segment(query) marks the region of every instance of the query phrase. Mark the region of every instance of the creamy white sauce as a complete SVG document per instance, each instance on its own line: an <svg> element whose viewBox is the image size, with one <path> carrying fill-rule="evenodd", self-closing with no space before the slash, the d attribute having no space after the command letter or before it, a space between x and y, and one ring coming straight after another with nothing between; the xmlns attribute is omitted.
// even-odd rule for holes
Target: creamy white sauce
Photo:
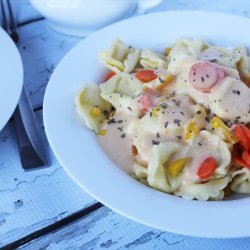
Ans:
<svg viewBox="0 0 250 250"><path fill-rule="evenodd" d="M97 137L98 141L104 151L116 164L118 166L126 172L130 174L132 173L132 163L133 165L132 157L133 157L132 153L132 149L131 138L127 135L126 130L128 123L129 116L125 116L117 112L111 119L115 119L115 123L106 124L102 127L108 132L103 136L99 135Z"/></svg>

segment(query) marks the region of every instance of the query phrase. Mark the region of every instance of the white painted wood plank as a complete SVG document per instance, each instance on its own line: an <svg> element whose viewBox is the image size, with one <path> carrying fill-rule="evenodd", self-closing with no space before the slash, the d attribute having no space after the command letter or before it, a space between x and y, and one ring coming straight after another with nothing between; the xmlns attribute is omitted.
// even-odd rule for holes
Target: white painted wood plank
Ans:
<svg viewBox="0 0 250 250"><path fill-rule="evenodd" d="M221 249L236 249L245 250L250 249L250 238L238 239L208 239L189 237L170 233L155 229L132 221L116 213L105 207L102 207L86 217L59 230L31 242L19 248L23 250L44 249L61 249L82 249L86 250L99 249L134 249L138 250L153 249L169 249L173 250L194 249L208 250Z"/></svg>
<svg viewBox="0 0 250 250"><path fill-rule="evenodd" d="M34 9L29 0L11 0L11 2L14 8L13 7L14 14L15 12L15 17L17 21L18 24L33 19L40 17L41 17L41 14L37 11Z"/></svg>
<svg viewBox="0 0 250 250"><path fill-rule="evenodd" d="M43 20L20 27L20 37L19 50L23 61L24 69L24 82L28 89L31 101L34 107L39 107L42 105L44 93L50 76L58 63L69 50L81 40L78 38L74 38L62 35L50 29L46 21Z"/></svg>
<svg viewBox="0 0 250 250"><path fill-rule="evenodd" d="M24 172L21 167L15 139L13 124L9 123L0 134L0 247L5 245L53 223L93 203L94 199L81 190L68 176L64 171L55 158L50 148L48 146L48 152L51 163L50 167L34 171ZM41 112L39 112L38 119L41 127L42 123ZM42 131L44 140L45 138L44 131Z"/></svg>

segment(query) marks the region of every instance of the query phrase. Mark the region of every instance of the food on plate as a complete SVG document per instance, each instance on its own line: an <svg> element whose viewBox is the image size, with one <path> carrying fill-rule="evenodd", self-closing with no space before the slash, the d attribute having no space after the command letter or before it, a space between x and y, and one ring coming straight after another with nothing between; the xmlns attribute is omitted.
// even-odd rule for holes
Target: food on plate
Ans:
<svg viewBox="0 0 250 250"><path fill-rule="evenodd" d="M171 47L167 47L163 53L149 49L140 50L132 47L119 40L115 40L109 49L100 53L100 59L108 70L100 84L89 83L79 90L76 96L76 104L77 110L89 128L95 131L99 142L106 153L123 169L144 184L161 191L188 199L207 200L221 200L232 192L245 193L250 193L250 130L247 126L250 122L250 58L245 47L227 48L212 45L198 39L190 40L182 39L175 42Z"/></svg>

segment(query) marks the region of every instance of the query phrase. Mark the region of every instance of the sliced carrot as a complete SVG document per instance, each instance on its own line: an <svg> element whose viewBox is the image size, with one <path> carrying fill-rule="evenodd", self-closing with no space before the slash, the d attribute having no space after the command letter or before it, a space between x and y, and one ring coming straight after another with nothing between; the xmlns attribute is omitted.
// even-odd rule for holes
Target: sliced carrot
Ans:
<svg viewBox="0 0 250 250"><path fill-rule="evenodd" d="M249 168L250 170L250 165L247 164L242 158L242 152L241 145L238 143L234 144L234 145L232 153L232 159L234 163L242 167Z"/></svg>
<svg viewBox="0 0 250 250"><path fill-rule="evenodd" d="M153 70L141 70L136 73L136 77L140 80L145 83L146 82L152 81L153 80L157 78L157 76L154 72Z"/></svg>
<svg viewBox="0 0 250 250"><path fill-rule="evenodd" d="M250 148L250 138L249 136L248 138L248 133L250 137L250 135L250 134L247 127L246 127L242 125L236 125L234 129L234 134L237 139L238 139L241 146L244 150L249 150Z"/></svg>
<svg viewBox="0 0 250 250"><path fill-rule="evenodd" d="M250 153L246 150L244 150L242 154L242 160L246 162L246 163L250 168Z"/></svg>
<svg viewBox="0 0 250 250"><path fill-rule="evenodd" d="M202 179L206 179L213 175L217 167L217 165L218 165L216 160L212 157L209 157L205 159L201 164L199 168L198 173L197 173L200 178Z"/></svg>
<svg viewBox="0 0 250 250"><path fill-rule="evenodd" d="M246 126L241 124L240 126L241 126L245 133L248 138L249 142L250 140L250 129Z"/></svg>
<svg viewBox="0 0 250 250"><path fill-rule="evenodd" d="M116 73L112 71L111 71L109 72L108 72L104 79L104 82L108 81L111 77L113 77Z"/></svg>

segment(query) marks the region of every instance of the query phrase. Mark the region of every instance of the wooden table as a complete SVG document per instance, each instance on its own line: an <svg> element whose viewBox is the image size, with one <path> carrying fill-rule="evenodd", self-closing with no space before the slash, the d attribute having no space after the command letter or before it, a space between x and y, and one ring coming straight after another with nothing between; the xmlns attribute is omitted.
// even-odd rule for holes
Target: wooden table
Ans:
<svg viewBox="0 0 250 250"><path fill-rule="evenodd" d="M208 239L189 237L161 231L132 221L112 211L95 200L76 185L64 171L54 156L48 144L43 130L42 111L42 105L45 89L50 76L58 63L69 50L80 41L80 39L59 34L50 29L45 20L32 8L27 0L14 0L20 31L20 42L18 47L23 60L25 79L24 83L28 90L50 157L50 167L34 171L24 172L21 167L12 119L0 133L0 247L8 249L18 248L25 249L165 249L250 249L250 239ZM195 0L191 3L187 0L166 0L159 6L153 9L152 12L165 10L182 9L195 9L221 11L250 17L250 5L248 0L218 0L213 2L208 0Z"/></svg>

